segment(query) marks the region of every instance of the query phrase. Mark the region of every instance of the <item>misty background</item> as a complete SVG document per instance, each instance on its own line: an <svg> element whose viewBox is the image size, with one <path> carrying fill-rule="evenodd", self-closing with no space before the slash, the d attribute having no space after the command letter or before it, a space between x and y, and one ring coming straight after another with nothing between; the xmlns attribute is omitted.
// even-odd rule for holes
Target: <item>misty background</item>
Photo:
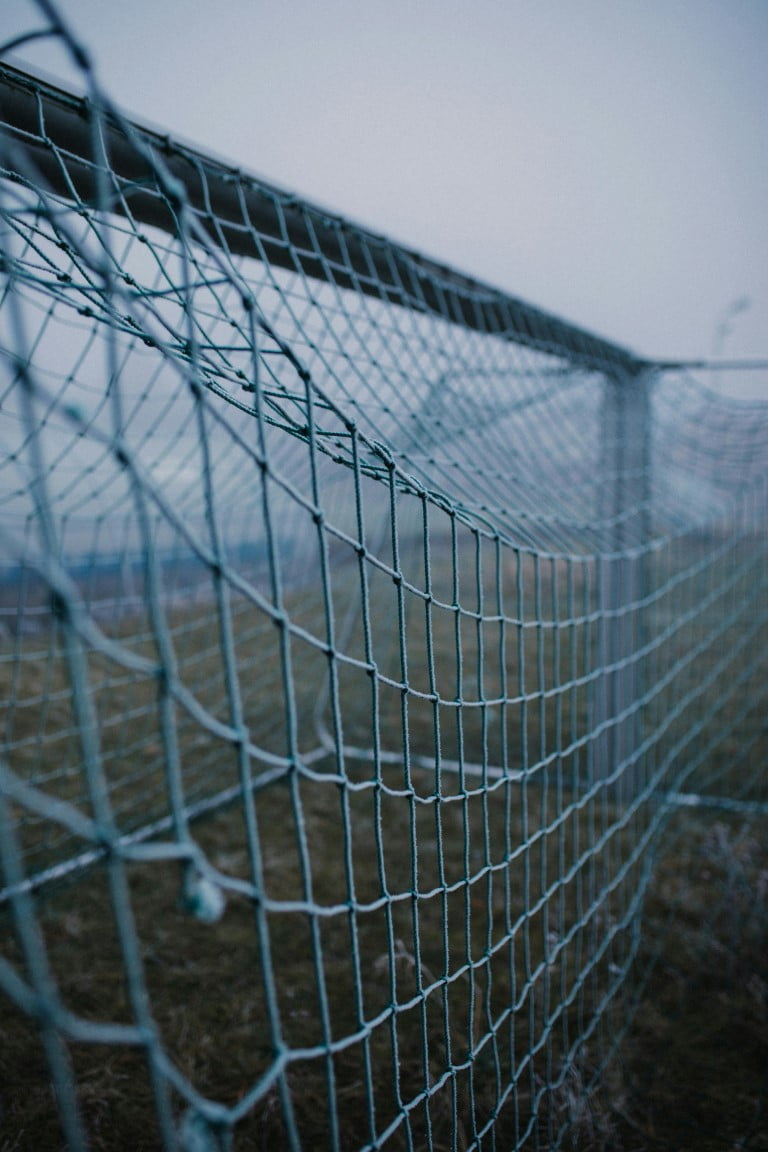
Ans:
<svg viewBox="0 0 768 1152"><path fill-rule="evenodd" d="M216 5L187 0L135 0L129 5L93 0L64 0L62 8L74 31L93 51L98 77L118 104L140 121L155 126L638 352L656 358L765 357L768 352L768 257L765 220L768 195L765 62L768 49L768 5L762 0L519 0L464 3L354 0L288 0L280 5L238 0ZM9 60L77 89L81 82L60 44L41 40L20 48ZM30 0L7 0L3 7L4 38L45 22ZM749 396L767 396L768 372L722 375L707 382Z"/></svg>

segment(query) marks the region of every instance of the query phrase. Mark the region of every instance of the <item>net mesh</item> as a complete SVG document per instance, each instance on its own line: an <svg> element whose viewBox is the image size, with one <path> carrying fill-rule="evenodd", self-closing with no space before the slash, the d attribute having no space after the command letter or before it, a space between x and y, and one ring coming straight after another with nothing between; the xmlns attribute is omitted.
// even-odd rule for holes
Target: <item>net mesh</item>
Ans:
<svg viewBox="0 0 768 1152"><path fill-rule="evenodd" d="M27 1088L38 1125L61 1124L68 1147L154 1124L161 1147L422 1148L559 1147L578 1124L586 1084L597 1079L629 1015L643 904L660 833L677 808L717 802L765 812L766 492L768 406L724 400L690 373L664 371L198 154L125 123L84 68L88 105L5 68L2 197L0 670L3 677L0 914L10 925L0 957L0 988L12 1006L7 1049L53 1082L59 1119ZM86 64L75 40L56 23L52 31ZM105 1065L113 1086L88 1091Z"/></svg>

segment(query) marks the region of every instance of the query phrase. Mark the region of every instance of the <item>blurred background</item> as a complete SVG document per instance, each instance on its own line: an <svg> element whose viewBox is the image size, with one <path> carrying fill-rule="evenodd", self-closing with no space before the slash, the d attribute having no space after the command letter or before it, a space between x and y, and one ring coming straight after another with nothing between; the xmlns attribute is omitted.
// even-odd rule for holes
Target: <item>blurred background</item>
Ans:
<svg viewBox="0 0 768 1152"><path fill-rule="evenodd" d="M177 136L635 350L654 358L765 357L768 351L768 257L765 220L768 201L768 145L765 114L765 62L768 45L768 5L762 0L510 0L476 0L470 5L438 1L288 0L280 5L237 0L216 5L198 0L134 0L129 6L96 0L64 0L63 11L94 54L98 75L112 97L135 118ZM8 60L77 88L77 72L59 44L43 39L20 46ZM5 39L45 21L31 0L6 0L3 9ZM767 372L712 374L711 385L743 395L768 395Z"/></svg>

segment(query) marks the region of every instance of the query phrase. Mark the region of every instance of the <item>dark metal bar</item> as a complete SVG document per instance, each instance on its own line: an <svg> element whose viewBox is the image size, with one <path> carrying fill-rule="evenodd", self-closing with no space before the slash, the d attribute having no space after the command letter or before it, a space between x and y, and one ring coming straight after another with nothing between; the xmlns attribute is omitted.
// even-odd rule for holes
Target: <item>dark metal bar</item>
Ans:
<svg viewBox="0 0 768 1152"><path fill-rule="evenodd" d="M710 360L704 359L659 361L656 366L660 371L691 370L724 371L768 371L768 358L739 358L730 360Z"/></svg>
<svg viewBox="0 0 768 1152"><path fill-rule="evenodd" d="M168 173L184 184L189 203L212 240L235 254L253 257L412 309L437 315L464 326L562 357L578 367L635 377L645 363L627 350L363 228L257 178L110 112L103 114L103 135L110 165L110 185L115 189L114 211L171 232L178 231L171 204L138 141L161 159ZM2 63L0 67L0 129L26 155L53 193L93 207L98 203L90 123L95 110L91 102ZM8 169L4 159L6 177L24 180L23 173Z"/></svg>

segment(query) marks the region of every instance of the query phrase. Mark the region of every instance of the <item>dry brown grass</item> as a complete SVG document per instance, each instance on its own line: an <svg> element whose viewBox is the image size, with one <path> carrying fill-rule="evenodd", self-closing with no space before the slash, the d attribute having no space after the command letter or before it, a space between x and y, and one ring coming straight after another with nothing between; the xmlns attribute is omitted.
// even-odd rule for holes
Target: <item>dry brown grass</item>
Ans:
<svg viewBox="0 0 768 1152"><path fill-rule="evenodd" d="M768 1149L768 824L765 816L748 819L720 814L676 817L649 894L644 929L644 953L655 963L623 1054L626 1100L620 1126L629 1148L692 1150L748 1149L752 1152Z"/></svg>
<svg viewBox="0 0 768 1152"><path fill-rule="evenodd" d="M759 1081L765 1053L765 847L754 834L688 814L683 833L671 838L645 902L641 960L661 949L622 1059L596 1078L632 1005L636 937L632 901L642 889L659 813L654 797L629 812L621 784L604 783L588 794L583 750L561 755L521 780L514 773L583 737L590 723L590 686L551 691L594 668L596 638L592 623L567 624L569 600L587 615L595 602L591 568L505 568L500 590L490 559L482 570L486 612L500 595L509 621L522 614L524 628L463 616L406 596L408 683L417 693L431 690L425 657L430 637L437 689L447 703L460 686L463 710L408 695L405 727L413 756L433 757L438 734L443 757L498 763L506 744L509 776L487 780L419 767L404 771L402 691L381 682L377 713L382 747L395 757L375 775L369 762L349 758L343 783L334 778L332 758L255 787L269 946L265 956L256 928L257 892L230 893L222 920L203 925L180 907L181 872L178 863L129 863L126 872L152 1013L169 1056L201 1093L234 1107L273 1065L265 976L272 965L284 1046L319 1050L290 1062L285 1081L303 1148L330 1148L329 1086L345 1149L360 1148L401 1118L386 1147L447 1149L563 1146L600 1149L762 1147ZM719 771L721 792L739 784L734 758L743 747L758 767L768 752L759 701L759 634L739 648L740 624L724 633L648 709L643 722L654 724L682 692L692 699L635 774L658 772L696 718L709 717L679 756L707 753L691 784L705 786ZM65 1006L84 1020L130 1022L120 943L103 865L98 865L36 898L46 950ZM98 652L87 656L105 769L121 830L129 831L169 811L156 679L123 672ZM13 770L89 813L67 672L53 633L22 638L27 657L14 675ZM142 1049L71 1043L79 1105L94 1149L156 1149L150 1082ZM0 1150L59 1148L61 1136L36 1027L11 1006L0 1019ZM255 742L268 753L284 755L286 718L278 630L244 601L233 606L245 714ZM228 717L218 625L210 606L172 609L168 621L185 682L213 716ZM237 782L235 753L178 710L176 727L187 799L207 797ZM213 868L247 885L255 879L241 800L194 824L194 836ZM296 728L301 752L316 745L315 707L328 663L322 651L295 633L291 643ZM338 696L346 743L370 746L374 709L366 669L341 663ZM391 580L371 576L373 645L380 674L400 679L396 597ZM289 1146L280 1093L272 1086L234 1130L237 1151ZM54 821L27 816L19 828L31 871L73 850ZM651 673L656 675L705 634L706 622L694 617L660 646ZM111 634L146 655L156 650L146 621L134 618L113 622ZM292 622L322 635L321 600L296 593L289 606ZM755 665L749 682L724 698L718 686L745 666L745 651ZM344 653L361 660L364 636L358 621L344 638ZM6 908L4 956L24 971ZM526 706L491 704L505 683L508 698L525 685ZM659 628L680 609L673 597L658 606ZM338 620L352 600L342 581L336 592ZM438 569L433 593L449 600L445 569ZM711 668L719 677L710 695L695 696ZM325 1060L322 1045L346 1038L350 1041ZM598 1027L579 1044L597 1012Z"/></svg>

